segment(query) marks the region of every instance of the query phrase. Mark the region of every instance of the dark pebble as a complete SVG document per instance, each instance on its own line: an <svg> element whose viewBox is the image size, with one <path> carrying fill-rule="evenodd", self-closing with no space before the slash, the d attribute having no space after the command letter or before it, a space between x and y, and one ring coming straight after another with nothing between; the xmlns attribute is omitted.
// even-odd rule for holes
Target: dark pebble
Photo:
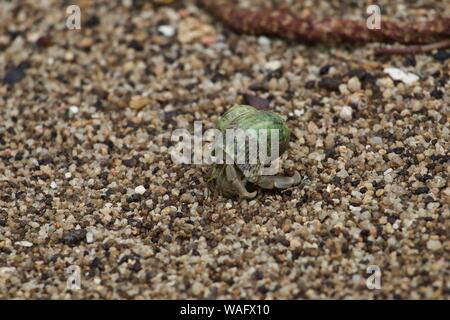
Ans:
<svg viewBox="0 0 450 320"><path fill-rule="evenodd" d="M323 76L324 75L328 74L329 71L332 66L333 65L326 65L322 67L321 67L319 71L319 75Z"/></svg>
<svg viewBox="0 0 450 320"><path fill-rule="evenodd" d="M29 63L25 62L24 62L13 68L7 71L3 79L4 84L12 86L21 81L25 76L25 72L28 67L29 67Z"/></svg>
<svg viewBox="0 0 450 320"><path fill-rule="evenodd" d="M281 244L287 247L291 246L290 245L290 241L284 237L281 237L278 239Z"/></svg>
<svg viewBox="0 0 450 320"><path fill-rule="evenodd" d="M114 148L114 143L110 140L108 139L104 141L104 144L107 145L108 149L109 152L113 150Z"/></svg>
<svg viewBox="0 0 450 320"><path fill-rule="evenodd" d="M349 244L346 242L342 244L341 248L341 252L344 254L348 253L350 249Z"/></svg>
<svg viewBox="0 0 450 320"><path fill-rule="evenodd" d="M50 46L52 41L51 37L49 35L46 35L42 36L36 41L36 45L40 48L44 48Z"/></svg>
<svg viewBox="0 0 450 320"><path fill-rule="evenodd" d="M135 40L133 40L129 43L128 47L133 49L137 51L143 51L144 47L143 48L142 44Z"/></svg>
<svg viewBox="0 0 450 320"><path fill-rule="evenodd" d="M438 61L443 63L446 60L450 58L450 50L441 50L443 49L439 50L433 55L434 59Z"/></svg>
<svg viewBox="0 0 450 320"><path fill-rule="evenodd" d="M431 96L436 99L442 99L444 94L443 91L436 88L434 89L430 92L430 94Z"/></svg>
<svg viewBox="0 0 450 320"><path fill-rule="evenodd" d="M412 66L416 66L416 60L414 55L407 55L404 60L403 63L403 64L405 67Z"/></svg>
<svg viewBox="0 0 450 320"><path fill-rule="evenodd" d="M252 83L249 87L250 90L255 91L264 91L265 89L265 88L264 84L260 83Z"/></svg>
<svg viewBox="0 0 450 320"><path fill-rule="evenodd" d="M24 153L25 152L20 151L16 154L15 159L17 161L21 161L23 159Z"/></svg>
<svg viewBox="0 0 450 320"><path fill-rule="evenodd" d="M127 198L127 202L129 203L138 202L140 201L141 197L139 194L135 194L131 195L131 196Z"/></svg>
<svg viewBox="0 0 450 320"><path fill-rule="evenodd" d="M393 300L401 300L402 298L400 294L395 293L393 296Z"/></svg>
<svg viewBox="0 0 450 320"><path fill-rule="evenodd" d="M390 215L392 216L388 216L387 221L388 219L388 222L392 225L397 221L399 217L394 215Z"/></svg>
<svg viewBox="0 0 450 320"><path fill-rule="evenodd" d="M309 80L311 81L307 81L305 84L305 88L307 89L311 89L315 88L315 84L317 83L313 80Z"/></svg>
<svg viewBox="0 0 450 320"><path fill-rule="evenodd" d="M265 295L265 293L266 295L269 291L266 286L263 285L258 287L258 292L260 292L260 293Z"/></svg>
<svg viewBox="0 0 450 320"><path fill-rule="evenodd" d="M283 70L281 69L276 69L278 70L271 71L267 74L266 79L269 80L273 78L280 79L283 75Z"/></svg>
<svg viewBox="0 0 450 320"><path fill-rule="evenodd" d="M84 240L86 235L86 231L82 229L78 230L65 231L62 238L62 242L65 244L71 245L75 245L78 244Z"/></svg>
<svg viewBox="0 0 450 320"><path fill-rule="evenodd" d="M342 80L340 76L335 76L333 77L328 77L322 78L319 82L319 87L326 90L331 91L339 91L339 85L341 84L341 80Z"/></svg>
<svg viewBox="0 0 450 320"><path fill-rule="evenodd" d="M142 266L139 260L136 260L134 264L132 265L130 269L131 271L136 273L140 271L142 268Z"/></svg>
<svg viewBox="0 0 450 320"><path fill-rule="evenodd" d="M287 100L288 101L292 100L295 96L295 92L291 90L289 90L283 95L283 99Z"/></svg>
<svg viewBox="0 0 450 320"><path fill-rule="evenodd" d="M341 185L341 181L340 177L336 176L334 176L331 181L335 186L340 187Z"/></svg>
<svg viewBox="0 0 450 320"><path fill-rule="evenodd" d="M270 104L270 103L267 99L256 96L249 94L244 94L244 99L245 103L256 108L261 109L268 109Z"/></svg>
<svg viewBox="0 0 450 320"><path fill-rule="evenodd" d="M263 271L262 273L260 270L258 270L253 273L253 278L257 280L262 280L264 277Z"/></svg>
<svg viewBox="0 0 450 320"><path fill-rule="evenodd" d="M429 196L427 196L424 201L425 202L425 206L426 205L432 202L435 202L435 199L433 197Z"/></svg>
<svg viewBox="0 0 450 320"><path fill-rule="evenodd" d="M422 187L418 187L420 188L416 189L415 193L416 195L425 194L429 192L429 188L426 186Z"/></svg>
<svg viewBox="0 0 450 320"><path fill-rule="evenodd" d="M123 160L122 162L125 166L129 167L133 167L137 165L138 161L134 158L130 158L130 159Z"/></svg>
<svg viewBox="0 0 450 320"><path fill-rule="evenodd" d="M347 75L349 78L356 77L364 84L366 84L370 82L375 82L376 79L372 74L361 68L355 68L357 69L353 69L348 72Z"/></svg>
<svg viewBox="0 0 450 320"><path fill-rule="evenodd" d="M97 257L95 257L91 263L90 268L93 269L103 270L104 269L102 264L99 258Z"/></svg>
<svg viewBox="0 0 450 320"><path fill-rule="evenodd" d="M325 150L325 154L326 158L333 158L335 156L336 152L334 148L332 147L333 148L328 148Z"/></svg>
<svg viewBox="0 0 450 320"><path fill-rule="evenodd" d="M370 234L370 232L368 230L364 229L360 231L360 236L363 238L367 238Z"/></svg>
<svg viewBox="0 0 450 320"><path fill-rule="evenodd" d="M100 23L100 18L98 16L94 15L93 15L89 17L88 18L86 21L86 27L92 28L98 26Z"/></svg>

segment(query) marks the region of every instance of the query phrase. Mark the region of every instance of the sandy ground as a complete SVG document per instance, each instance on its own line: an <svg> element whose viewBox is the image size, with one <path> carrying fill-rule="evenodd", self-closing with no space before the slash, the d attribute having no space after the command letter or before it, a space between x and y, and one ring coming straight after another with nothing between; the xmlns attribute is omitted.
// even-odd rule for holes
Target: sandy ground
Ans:
<svg viewBox="0 0 450 320"><path fill-rule="evenodd" d="M449 218L450 214L449 157L450 54L447 50L415 56L373 57L374 45L309 46L261 37L235 35L190 1L156 8L150 1L81 1L82 30L68 30L65 25L67 3L63 1L0 1L0 264L0 298L252 298L283 299L314 298L441 298L449 299ZM261 192L254 201L225 199L207 185L209 165L174 165L169 154L172 130L184 127L192 131L194 119L202 121L204 129L213 128L218 116L232 104L245 102L245 93L268 100L268 108L285 116L292 133L291 145L282 166L287 175L298 169L303 178L301 185L282 191ZM450 14L449 1L385 1L380 1L383 14L401 20L425 19ZM300 1L295 5L277 1L295 11L362 19L366 4L353 1ZM390 66L419 75L419 80L409 85L391 79L383 70ZM376 265L381 273L381 289L371 291L366 285L367 267ZM67 268L74 265L80 269L81 290L67 290ZM266 1L241 1L245 5L261 5Z"/></svg>

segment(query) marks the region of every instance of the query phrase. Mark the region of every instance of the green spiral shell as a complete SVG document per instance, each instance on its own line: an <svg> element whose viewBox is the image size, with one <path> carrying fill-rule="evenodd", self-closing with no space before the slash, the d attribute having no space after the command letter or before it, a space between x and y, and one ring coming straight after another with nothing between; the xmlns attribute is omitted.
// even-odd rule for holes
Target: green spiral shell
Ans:
<svg viewBox="0 0 450 320"><path fill-rule="evenodd" d="M267 137L268 149L270 149L270 140L271 142L270 130L274 129L278 130L279 146L279 156L287 150L289 145L290 133L283 118L279 115L270 111L260 110L248 105L235 105L224 113L219 119L217 123L217 127L222 133L226 133L226 129L241 129L245 131L252 129L259 133L259 129L269 129Z"/></svg>

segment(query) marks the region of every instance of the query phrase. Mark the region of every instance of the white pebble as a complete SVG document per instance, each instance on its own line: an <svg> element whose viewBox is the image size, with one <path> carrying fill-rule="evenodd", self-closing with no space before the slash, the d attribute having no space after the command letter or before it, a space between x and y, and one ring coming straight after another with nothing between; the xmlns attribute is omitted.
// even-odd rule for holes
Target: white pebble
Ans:
<svg viewBox="0 0 450 320"><path fill-rule="evenodd" d="M345 95L349 95L350 92L349 92L347 84L340 84L339 86L339 90L341 94Z"/></svg>
<svg viewBox="0 0 450 320"><path fill-rule="evenodd" d="M440 241L438 240L429 240L427 243L427 249L431 250L432 251L436 251L440 249L441 249L442 245Z"/></svg>
<svg viewBox="0 0 450 320"><path fill-rule="evenodd" d="M361 84L358 78L356 77L352 77L348 82L347 84L347 88L352 92L356 92L360 90L361 90Z"/></svg>
<svg viewBox="0 0 450 320"><path fill-rule="evenodd" d="M70 179L72 176L71 172L67 172L66 174L65 172L65 177L66 179Z"/></svg>
<svg viewBox="0 0 450 320"><path fill-rule="evenodd" d="M92 232L87 232L86 235L86 242L88 243L92 243L94 240L94 236Z"/></svg>
<svg viewBox="0 0 450 320"><path fill-rule="evenodd" d="M0 268L0 276L3 275L5 275L9 273L14 273L16 272L16 268L14 267L4 267Z"/></svg>
<svg viewBox="0 0 450 320"><path fill-rule="evenodd" d="M174 36L176 31L174 27L169 25L162 25L158 27L158 32L159 32L163 35L167 37L170 37Z"/></svg>
<svg viewBox="0 0 450 320"><path fill-rule="evenodd" d="M294 110L294 115L298 117L302 116L304 114L304 110L301 110L298 109Z"/></svg>
<svg viewBox="0 0 450 320"><path fill-rule="evenodd" d="M340 117L344 120L348 121L352 119L352 108L348 106L344 106L340 112Z"/></svg>
<svg viewBox="0 0 450 320"><path fill-rule="evenodd" d="M258 39L258 41L259 45L264 46L270 46L271 42L269 38L264 36L260 36Z"/></svg>
<svg viewBox="0 0 450 320"><path fill-rule="evenodd" d="M50 185L50 186L52 189L56 189L57 187L57 183L54 181L52 181Z"/></svg>
<svg viewBox="0 0 450 320"><path fill-rule="evenodd" d="M408 85L409 85L415 82L415 81L420 80L418 76L412 73L403 71L403 70L396 68L386 68L385 67L384 72L388 74L392 79L401 81Z"/></svg>
<svg viewBox="0 0 450 320"><path fill-rule="evenodd" d="M72 115L70 116L77 114L79 112L79 108L77 106L73 105L69 107L69 115Z"/></svg>
<svg viewBox="0 0 450 320"><path fill-rule="evenodd" d="M19 241L15 243L17 244L16 245L22 246L25 247L30 247L34 245L31 242L27 241Z"/></svg>
<svg viewBox="0 0 450 320"><path fill-rule="evenodd" d="M134 192L141 195L144 194L146 190L144 186L140 185L137 187L136 187L134 191L136 191Z"/></svg>
<svg viewBox="0 0 450 320"><path fill-rule="evenodd" d="M381 86L383 88L392 88L394 87L394 83L392 79L388 77L385 77L377 80L377 85Z"/></svg>
<svg viewBox="0 0 450 320"><path fill-rule="evenodd" d="M275 61L271 61L266 63L264 66L265 69L271 71L275 71L281 68L282 65L280 61L276 60Z"/></svg>

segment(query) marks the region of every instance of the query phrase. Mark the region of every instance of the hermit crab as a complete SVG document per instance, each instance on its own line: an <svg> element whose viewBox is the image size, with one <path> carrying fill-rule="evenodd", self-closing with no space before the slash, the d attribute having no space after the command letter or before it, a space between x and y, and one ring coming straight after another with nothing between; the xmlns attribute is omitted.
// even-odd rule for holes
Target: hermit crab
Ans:
<svg viewBox="0 0 450 320"><path fill-rule="evenodd" d="M235 105L225 112L217 121L217 129L225 136L222 141L221 149L224 155L224 163L213 163L213 169L211 178L215 181L216 188L226 197L238 197L250 199L257 195L257 191L247 192L246 184L250 183L264 189L272 189L277 188L281 189L288 188L300 182L300 174L296 171L292 177L275 175L279 157L288 149L290 133L283 118L279 115L273 112L262 110L246 105ZM234 138L228 140L230 132Z"/></svg>

